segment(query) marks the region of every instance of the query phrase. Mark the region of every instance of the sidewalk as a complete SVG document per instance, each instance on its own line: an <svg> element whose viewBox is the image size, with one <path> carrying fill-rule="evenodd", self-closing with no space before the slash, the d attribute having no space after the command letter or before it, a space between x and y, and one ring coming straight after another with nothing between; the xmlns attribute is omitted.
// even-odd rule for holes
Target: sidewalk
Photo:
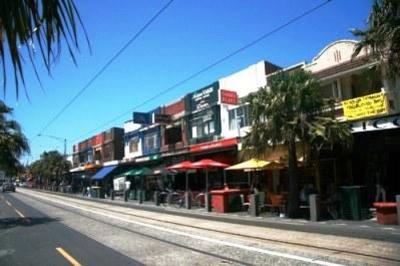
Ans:
<svg viewBox="0 0 400 266"><path fill-rule="evenodd" d="M315 222L303 219L296 219L282 218L263 212L259 217L252 217L245 212L225 213L206 212L204 208L194 208L189 210L184 208L180 208L165 206L157 206L152 202L145 201L141 204L137 201L132 201L124 202L121 197L116 197L114 201L110 199L100 199L90 198L77 194L69 194L42 190L38 190L43 192L77 198L85 200L96 201L112 205L129 207L137 209L181 216L200 219L233 223L238 224L302 232L357 238L384 241L396 243L400 243L400 225L379 225L375 219L359 221L337 220L331 220Z"/></svg>

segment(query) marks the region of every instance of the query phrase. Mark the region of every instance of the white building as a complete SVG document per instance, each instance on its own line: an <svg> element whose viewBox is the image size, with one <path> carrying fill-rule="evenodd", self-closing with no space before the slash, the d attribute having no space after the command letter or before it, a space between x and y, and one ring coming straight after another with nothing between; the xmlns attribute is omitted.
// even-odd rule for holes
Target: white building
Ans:
<svg viewBox="0 0 400 266"><path fill-rule="evenodd" d="M251 93L257 91L258 89L267 85L267 81L266 76L280 69L281 68L266 61L261 61L257 63L221 79L218 81L220 90L219 101L221 108L221 138L230 138L240 136L244 136L249 128L250 124L249 117L249 110L247 105L240 105L240 99L242 99ZM223 95L224 91L232 92L235 94L237 99L230 102L223 99Z"/></svg>

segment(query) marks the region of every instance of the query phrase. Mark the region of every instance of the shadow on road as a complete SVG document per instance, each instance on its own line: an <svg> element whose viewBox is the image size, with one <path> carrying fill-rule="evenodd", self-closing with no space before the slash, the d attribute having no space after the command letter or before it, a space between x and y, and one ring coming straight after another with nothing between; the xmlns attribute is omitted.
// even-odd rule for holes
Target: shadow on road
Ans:
<svg viewBox="0 0 400 266"><path fill-rule="evenodd" d="M60 221L57 219L45 217L33 217L17 218L13 217L11 218L0 218L0 230L4 229L8 229L19 226L32 226L54 222Z"/></svg>

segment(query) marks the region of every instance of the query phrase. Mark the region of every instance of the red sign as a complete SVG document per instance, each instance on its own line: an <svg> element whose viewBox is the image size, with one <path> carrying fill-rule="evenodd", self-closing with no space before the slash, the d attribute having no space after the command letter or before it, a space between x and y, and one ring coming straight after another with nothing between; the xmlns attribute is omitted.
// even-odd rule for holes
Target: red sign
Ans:
<svg viewBox="0 0 400 266"><path fill-rule="evenodd" d="M228 139L223 139L223 140L207 142L190 146L189 151L192 152L198 152L210 150L218 149L236 145L237 143L237 139L235 138L232 138Z"/></svg>
<svg viewBox="0 0 400 266"><path fill-rule="evenodd" d="M221 89L221 103L223 103L235 105L239 104L239 101L237 93L234 91L225 90Z"/></svg>

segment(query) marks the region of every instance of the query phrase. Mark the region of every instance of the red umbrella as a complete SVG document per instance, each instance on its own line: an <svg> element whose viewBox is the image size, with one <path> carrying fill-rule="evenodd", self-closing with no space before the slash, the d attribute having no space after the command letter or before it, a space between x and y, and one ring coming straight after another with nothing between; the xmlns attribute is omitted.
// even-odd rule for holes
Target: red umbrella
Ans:
<svg viewBox="0 0 400 266"><path fill-rule="evenodd" d="M192 166L202 169L219 168L225 168L230 166L230 165L216 161L209 159L202 159L202 160L192 163L191 162Z"/></svg>
<svg viewBox="0 0 400 266"><path fill-rule="evenodd" d="M188 192L188 170L197 169L199 168L194 166L193 166L192 162L188 161L182 161L182 162L172 165L168 167L166 167L166 169L174 171L185 171L186 179L186 192Z"/></svg>
<svg viewBox="0 0 400 266"><path fill-rule="evenodd" d="M209 159L202 159L202 160L192 163L192 166L197 167L197 169L205 169L206 171L206 193L208 193L208 169L217 168L225 168L230 166L230 165L216 161Z"/></svg>
<svg viewBox="0 0 400 266"><path fill-rule="evenodd" d="M167 167L165 168L169 170L182 171L194 169L198 169L195 167L194 167L192 162L188 161L183 161L181 162Z"/></svg>

